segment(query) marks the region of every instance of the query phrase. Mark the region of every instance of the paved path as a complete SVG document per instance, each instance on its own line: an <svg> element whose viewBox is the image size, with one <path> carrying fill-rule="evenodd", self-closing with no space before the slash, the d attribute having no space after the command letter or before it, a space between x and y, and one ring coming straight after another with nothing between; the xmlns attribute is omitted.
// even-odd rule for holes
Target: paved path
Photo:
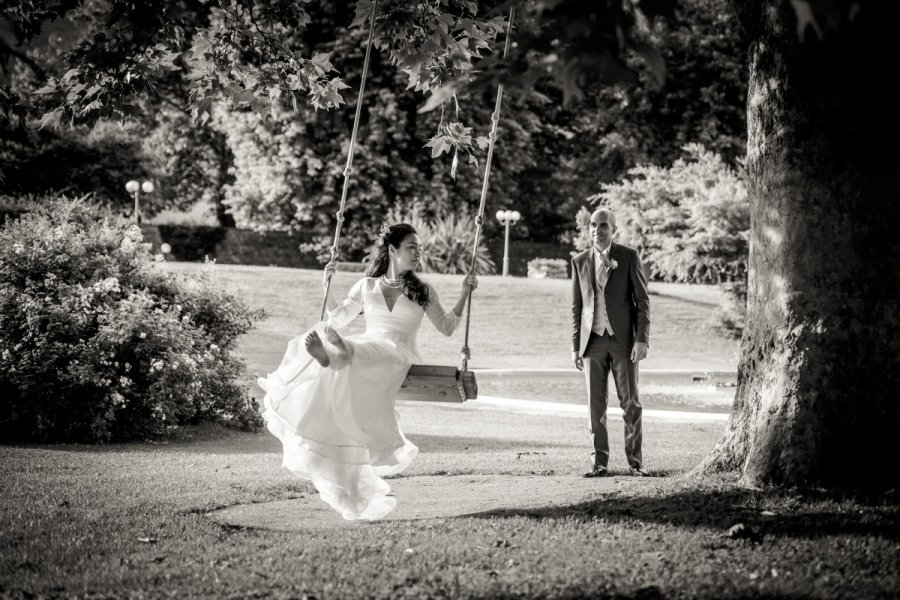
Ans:
<svg viewBox="0 0 900 600"><path fill-rule="evenodd" d="M398 502L396 508L381 522L412 521L453 518L464 516L511 516L573 505L605 495L617 495L622 487L653 486L658 478L637 478L625 475L588 479L575 475L558 476L518 475L462 475L458 476L425 476L399 477L387 479ZM378 522L346 521L320 499L315 492L296 498L264 503L239 505L208 513L213 520L231 526L293 532L305 532L343 528L374 526Z"/></svg>
<svg viewBox="0 0 900 600"><path fill-rule="evenodd" d="M376 523L455 518L466 516L511 516L519 514L552 513L555 508L569 507L601 496L618 494L621 489L657 485L660 478L638 478L615 473L610 478L586 479L575 474L546 476L530 475L400 476L388 480L398 501L397 508L379 522L346 521L320 499L315 492L280 501L233 506L209 513L211 519L228 526L303 533L346 528L379 526ZM523 414L536 414L566 417L588 418L587 405L496 397L480 395L477 400L455 405L464 410L506 411ZM727 421L728 414L656 410L644 409L644 419L677 422ZM549 374L571 375L560 370L498 370L481 374L490 377L545 376ZM690 376L690 372L667 371L658 373L659 377ZM622 410L611 405L608 410L609 417L621 418ZM428 402L408 401L407 405L432 404Z"/></svg>
<svg viewBox="0 0 900 600"><path fill-rule="evenodd" d="M588 405L583 405L543 401L506 398L479 395L479 399L467 401L464 405L470 409L493 410L502 410L524 414L537 414L569 417L588 418ZM725 413L715 413L657 410L645 409L642 414L642 418L649 420L659 420L673 422L697 422L726 421L729 415ZM622 411L619 407L609 406L606 413L609 417L622 419Z"/></svg>

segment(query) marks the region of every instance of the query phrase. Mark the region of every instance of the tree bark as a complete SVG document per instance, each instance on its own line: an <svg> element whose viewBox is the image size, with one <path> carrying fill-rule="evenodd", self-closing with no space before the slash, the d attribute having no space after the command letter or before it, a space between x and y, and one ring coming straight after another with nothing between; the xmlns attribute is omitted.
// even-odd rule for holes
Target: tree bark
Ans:
<svg viewBox="0 0 900 600"><path fill-rule="evenodd" d="M801 30L803 2L773 0L734 2L751 38L748 107L747 173L751 208L751 239L747 323L743 339L735 405L724 434L698 471L737 471L746 485L766 484L893 487L900 479L900 233L900 127L887 69L879 74L878 66L892 64L897 9L894 2L822 3L831 12L815 15L823 34L818 36L812 23Z"/></svg>

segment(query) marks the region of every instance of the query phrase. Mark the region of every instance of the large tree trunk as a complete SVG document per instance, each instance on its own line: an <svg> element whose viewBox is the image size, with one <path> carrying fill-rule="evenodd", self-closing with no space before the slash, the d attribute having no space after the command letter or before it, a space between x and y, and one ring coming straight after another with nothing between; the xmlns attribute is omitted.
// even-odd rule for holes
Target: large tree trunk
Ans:
<svg viewBox="0 0 900 600"><path fill-rule="evenodd" d="M896 15L895 2L863 2L854 17L843 1L832 4L831 24L819 15L817 21L825 29L820 39L811 26L798 36L798 17L787 0L735 2L752 38L748 100L748 180L752 213L748 309L734 410L723 437L701 466L701 471L731 470L740 472L745 483L755 485L766 483L839 486L863 484L890 489L900 480L900 199L900 144L896 98L888 91L895 69Z"/></svg>

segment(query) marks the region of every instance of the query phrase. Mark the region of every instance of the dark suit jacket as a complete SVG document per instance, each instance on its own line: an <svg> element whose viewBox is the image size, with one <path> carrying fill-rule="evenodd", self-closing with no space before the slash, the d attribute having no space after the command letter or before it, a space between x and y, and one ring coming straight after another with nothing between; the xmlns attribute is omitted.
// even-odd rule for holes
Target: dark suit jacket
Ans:
<svg viewBox="0 0 900 600"><path fill-rule="evenodd" d="M609 271L604 293L609 322L616 336L630 351L635 341L649 344L649 301L647 282L637 250L613 242L609 251L609 259L617 262L617 267ZM573 296L573 349L582 357L589 339L594 317L594 302L596 286L594 264L592 250L588 249L572 258Z"/></svg>

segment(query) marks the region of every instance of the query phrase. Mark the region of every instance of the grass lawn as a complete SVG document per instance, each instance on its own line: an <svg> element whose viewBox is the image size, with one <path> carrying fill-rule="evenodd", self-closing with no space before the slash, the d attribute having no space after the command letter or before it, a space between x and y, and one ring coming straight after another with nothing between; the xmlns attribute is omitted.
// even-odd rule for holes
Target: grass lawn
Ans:
<svg viewBox="0 0 900 600"><path fill-rule="evenodd" d="M157 444L26 446L0 445L0 597L423 598L593 598L897 597L900 593L900 512L895 491L869 497L774 489L748 491L723 480L697 480L683 477L714 445L723 423L686 424L646 420L644 458L658 478L626 478L619 419L610 419L612 478L597 481L597 492L540 506L424 520L390 521L290 532L222 525L208 513L234 505L310 499L314 490L281 467L281 445L266 432L244 433L209 426L183 431L179 439ZM404 431L422 450L417 460L397 481L412 490L417 479L490 477L497 481L519 475L577 478L587 465L589 443L585 420L474 409L470 406L410 403L399 406ZM474 367L568 367L568 282L484 277L476 297L472 345ZM320 273L287 269L219 266L217 272L270 314L240 347L251 369L263 374L278 364L287 339L315 321L320 305ZM655 286L650 366L658 368L734 368L733 345L709 327L715 290ZM425 326L421 346L429 360L455 364L461 337L445 340ZM446 300L458 289L460 277L428 276ZM347 291L355 276L341 273L336 284L338 294ZM730 527L742 522L745 535L726 535ZM168 265L174 270L191 270L196 266ZM398 504L412 501L398 493Z"/></svg>
<svg viewBox="0 0 900 600"><path fill-rule="evenodd" d="M897 556L900 520L894 496L875 498L800 496L787 491L750 491L713 481L698 482L679 477L712 447L722 425L646 422L646 460L667 477L640 479L622 476L598 481L598 494L544 507L428 520L353 524L349 527L294 533L218 525L205 514L220 507L310 496L312 489L280 467L280 444L269 435L200 428L171 443L94 446L0 446L0 527L0 597L269 597L364 598L739 597L895 597L900 591ZM403 477L487 475L570 475L575 478L586 465L586 437L582 420L466 410L458 406L419 405L401 407L401 422L422 453ZM612 470L624 472L620 435L612 435ZM727 529L741 522L755 534L748 539L727 537ZM622 422L612 419L610 426L618 433Z"/></svg>
<svg viewBox="0 0 900 600"><path fill-rule="evenodd" d="M471 368L571 368L571 283L567 280L539 280L513 277L483 276L474 295L470 330ZM288 340L315 324L322 307L321 271L256 266L216 265L213 271L254 306L265 308L269 315L242 341L241 350L251 373L266 374L279 365ZM641 364L644 369L730 370L737 368L738 343L725 337L715 325L714 315L720 293L714 287L651 283L651 343L649 357ZM426 321L420 330L419 345L426 363L458 365L464 332L460 329L450 338L443 337ZM422 276L435 287L445 307L456 300L462 276L426 274ZM361 274L338 272L333 283L335 298L342 298ZM191 272L203 267L190 263L166 263L166 268L178 272ZM362 317L346 329L350 332L363 331Z"/></svg>

